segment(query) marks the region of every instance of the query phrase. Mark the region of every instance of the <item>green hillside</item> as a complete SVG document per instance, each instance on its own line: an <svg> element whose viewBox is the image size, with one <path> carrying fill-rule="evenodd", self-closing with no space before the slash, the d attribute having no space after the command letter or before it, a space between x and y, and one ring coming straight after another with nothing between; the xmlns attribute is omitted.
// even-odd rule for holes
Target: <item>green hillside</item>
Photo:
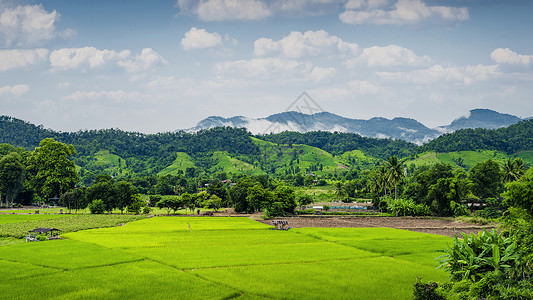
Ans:
<svg viewBox="0 0 533 300"><path fill-rule="evenodd" d="M440 162L441 163L449 164L455 167L460 167L466 169L470 169L478 163L486 161L490 159L503 165L506 159L511 158L520 157L529 165L533 164L533 151L526 151L516 155L508 155L500 151L488 150L481 151L459 151L444 153L428 152L417 155L416 158L407 161L407 165L414 165L416 168L424 165L433 165Z"/></svg>
<svg viewBox="0 0 533 300"><path fill-rule="evenodd" d="M262 140L252 137L253 142L259 147L261 154L261 167L271 173L286 174L290 174L302 172L311 172L321 174L346 171L349 168L339 156L334 157L332 154L318 148L306 145L294 144L296 145L278 144Z"/></svg>
<svg viewBox="0 0 533 300"><path fill-rule="evenodd" d="M253 165L232 157L226 152L217 151L214 152L212 157L214 166L208 170L212 173L217 172L225 172L229 174L239 174L241 173L257 175L265 174L266 173Z"/></svg>
<svg viewBox="0 0 533 300"><path fill-rule="evenodd" d="M195 164L193 158L186 153L182 152L177 152L176 157L176 158L172 164L159 172L158 173L159 176L172 175L176 175L180 170L184 172L188 168L194 168Z"/></svg>

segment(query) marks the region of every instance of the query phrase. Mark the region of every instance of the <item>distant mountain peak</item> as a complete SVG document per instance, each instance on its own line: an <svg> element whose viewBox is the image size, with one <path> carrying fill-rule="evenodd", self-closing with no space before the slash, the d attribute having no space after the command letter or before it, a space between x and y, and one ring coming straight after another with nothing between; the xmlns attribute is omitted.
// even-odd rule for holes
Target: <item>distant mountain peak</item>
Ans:
<svg viewBox="0 0 533 300"><path fill-rule="evenodd" d="M278 133L284 131L290 131L305 132L314 131L347 132L356 133L367 137L400 139L419 144L427 142L445 133L467 128L482 128L493 129L510 126L523 120L518 117L508 114L503 114L493 110L479 108L472 110L465 116L455 119L451 124L434 128L429 128L412 118L398 117L391 119L380 117L374 117L367 120L346 118L329 112L324 111L313 114L306 114L295 111L289 111L278 113L262 118L250 118L242 116L227 118L216 116L209 117L201 121L194 127L187 131L196 131L215 127L226 126L244 128L254 134Z"/></svg>

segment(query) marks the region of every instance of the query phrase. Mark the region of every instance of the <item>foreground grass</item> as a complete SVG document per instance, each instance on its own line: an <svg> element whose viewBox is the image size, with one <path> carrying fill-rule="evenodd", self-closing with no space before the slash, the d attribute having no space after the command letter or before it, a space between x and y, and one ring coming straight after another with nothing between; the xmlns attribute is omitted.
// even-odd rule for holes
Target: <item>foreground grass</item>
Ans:
<svg viewBox="0 0 533 300"><path fill-rule="evenodd" d="M241 218L157 217L133 222L120 227L86 230L63 234L66 240L12 245L0 247L0 287L5 298L16 299L41 298L92 298L113 299L136 298L223 299L228 298L273 299L410 299L415 278L420 276L427 280L443 280L448 275L436 268L434 249L444 249L450 238L387 228L308 228L274 231L268 225Z"/></svg>

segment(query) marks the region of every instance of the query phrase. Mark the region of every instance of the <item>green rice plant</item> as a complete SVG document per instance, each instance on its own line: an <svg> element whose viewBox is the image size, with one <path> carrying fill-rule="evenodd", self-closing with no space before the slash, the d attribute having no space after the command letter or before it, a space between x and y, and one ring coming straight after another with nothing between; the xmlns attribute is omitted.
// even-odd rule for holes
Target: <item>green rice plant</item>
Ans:
<svg viewBox="0 0 533 300"><path fill-rule="evenodd" d="M324 261L305 263L294 263L274 265L263 265L229 268L202 269L189 271L191 273L215 282L231 282L234 287L242 290L246 293L255 293L261 296L279 299L410 299L412 294L412 286L418 276L422 276L436 280L442 280L447 275L443 272L435 272L435 268L421 265L411 262L385 257L373 257L344 260Z"/></svg>
<svg viewBox="0 0 533 300"><path fill-rule="evenodd" d="M60 229L62 234L64 233L93 228L110 227L129 222L145 218L145 216L139 215L68 215L68 216L49 219L40 219L28 221L23 221L15 223L10 223L0 224L0 237L9 237L22 238L27 236L29 231L39 227L56 228Z"/></svg>
<svg viewBox="0 0 533 300"><path fill-rule="evenodd" d="M0 257L4 260L15 262L25 263L60 270L66 270L107 265L141 260L141 258L132 255L119 250L109 249L98 245L76 241L66 240L56 240L44 243L38 242L11 245L13 246L0 247Z"/></svg>
<svg viewBox="0 0 533 300"><path fill-rule="evenodd" d="M227 299L239 296L242 292L227 285L222 285L209 282L167 266L147 261L121 264L51 273L34 278L3 278L0 282L0 287L2 291L2 298L9 299L160 299L164 298L169 299Z"/></svg>
<svg viewBox="0 0 533 300"><path fill-rule="evenodd" d="M31 215L25 214L0 214L0 224L16 223L23 222L41 220L55 219L58 218L66 217L69 215L55 215L45 214L47 215L35 214Z"/></svg>

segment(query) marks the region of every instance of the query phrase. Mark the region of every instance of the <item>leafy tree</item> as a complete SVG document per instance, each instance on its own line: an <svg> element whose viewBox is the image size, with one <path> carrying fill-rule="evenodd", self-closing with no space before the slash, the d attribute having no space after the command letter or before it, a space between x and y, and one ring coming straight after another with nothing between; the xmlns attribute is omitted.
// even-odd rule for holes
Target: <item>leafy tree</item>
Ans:
<svg viewBox="0 0 533 300"><path fill-rule="evenodd" d="M506 186L507 190L503 195L506 203L508 205L525 209L530 215L533 215L533 168L530 168L526 173L519 181L515 181L507 184Z"/></svg>
<svg viewBox="0 0 533 300"><path fill-rule="evenodd" d="M460 172L451 178L441 178L437 180L437 183L431 186L428 194L429 198L432 202L431 208L435 214L445 216L451 216L455 214L457 209L462 208L458 205L461 205L462 201L472 197L471 190L472 186L472 182L466 178L465 173Z"/></svg>
<svg viewBox="0 0 533 300"><path fill-rule="evenodd" d="M502 172L499 164L491 160L487 160L487 161L476 164L469 172L469 178L473 183L472 190L474 194L480 198L484 199L489 198L498 198L503 191L502 179L504 176Z"/></svg>
<svg viewBox="0 0 533 300"><path fill-rule="evenodd" d="M77 212L78 209L82 209L86 208L88 204L86 200L85 189L86 188L77 188L66 192L60 196L60 203L64 206L68 207L69 211L70 214L73 207Z"/></svg>
<svg viewBox="0 0 533 300"><path fill-rule="evenodd" d="M70 158L76 154L73 146L58 142L51 138L46 138L39 143L39 147L35 148L32 154L29 158L27 170L30 176L30 186L42 197L46 199L56 195L60 195L72 188L78 181L78 176L75 164Z"/></svg>
<svg viewBox="0 0 533 300"><path fill-rule="evenodd" d="M114 181L111 177L104 176L100 176L96 179L94 184L87 188L87 200L91 202L97 199L102 200L105 206L105 210L111 213L113 209L117 207L116 196L116 191Z"/></svg>
<svg viewBox="0 0 533 300"><path fill-rule="evenodd" d="M399 161L397 157L395 156L391 156L386 163L387 175L390 182L394 185L395 191L395 199L397 199L397 188L398 184L402 181L405 176L405 172L404 165L405 161Z"/></svg>
<svg viewBox="0 0 533 300"><path fill-rule="evenodd" d="M0 190L1 194L5 195L5 205L10 206L23 187L23 183L25 171L25 166L23 165L21 156L16 152L12 152L0 158Z"/></svg>
<svg viewBox="0 0 533 300"><path fill-rule="evenodd" d="M102 214L106 211L106 207L103 201L99 199L95 199L97 200L93 200L88 206L89 210L90 210L91 214Z"/></svg>
<svg viewBox="0 0 533 300"><path fill-rule="evenodd" d="M302 206L311 204L312 202L313 204L313 198L309 195L303 195L299 197L298 196L297 202L299 207L302 208Z"/></svg>
<svg viewBox="0 0 533 300"><path fill-rule="evenodd" d="M268 190L264 189L262 185L259 183L247 189L247 195L246 199L250 208L255 212L259 211L263 209L268 206L268 204L272 202L273 194Z"/></svg>
<svg viewBox="0 0 533 300"><path fill-rule="evenodd" d="M296 207L297 206L295 193L294 188L287 186L283 185L279 185L274 191L274 202L278 202L283 204L283 208L286 213L293 214Z"/></svg>
<svg viewBox="0 0 533 300"><path fill-rule="evenodd" d="M248 189L257 183L251 178L246 176L240 179L230 190L230 197L233 202L234 208L236 212L242 212L253 213L253 207L250 206L247 197Z"/></svg>
<svg viewBox="0 0 533 300"><path fill-rule="evenodd" d="M211 195L211 197L207 200L203 202L203 204L204 208L211 209L218 211L220 208L222 204L222 199L215 195Z"/></svg>
<svg viewBox="0 0 533 300"><path fill-rule="evenodd" d="M130 206L133 202L137 191L135 187L129 182L125 181L121 181L116 184L115 189L115 198L116 206L122 213L125 208Z"/></svg>
<svg viewBox="0 0 533 300"><path fill-rule="evenodd" d="M131 202L128 204L127 209L128 212L136 214L140 214L141 211L144 206L145 208L146 203L142 200L142 198L140 194L135 194L131 196Z"/></svg>

